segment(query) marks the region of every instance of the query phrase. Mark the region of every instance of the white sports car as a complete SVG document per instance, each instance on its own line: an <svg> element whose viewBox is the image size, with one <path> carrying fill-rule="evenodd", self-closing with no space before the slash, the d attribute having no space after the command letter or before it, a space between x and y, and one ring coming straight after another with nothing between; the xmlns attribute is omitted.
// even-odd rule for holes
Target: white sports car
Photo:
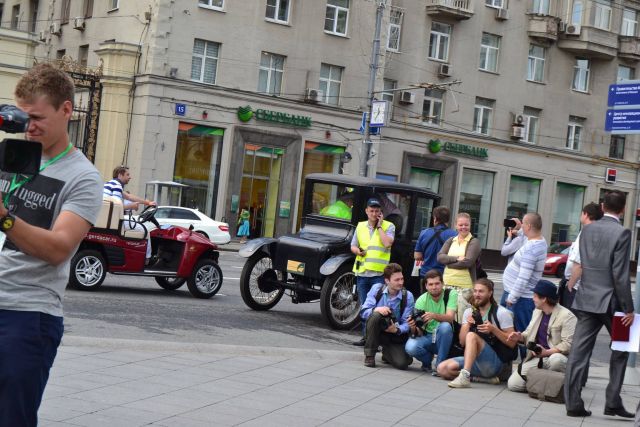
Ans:
<svg viewBox="0 0 640 427"><path fill-rule="evenodd" d="M188 228L192 224L194 228L194 232L200 233L214 243L220 245L229 243L231 238L229 232L229 224L217 221L210 218L198 210L189 208L172 206L159 206L154 216L160 225L173 225ZM145 227L153 226L150 222L146 222Z"/></svg>

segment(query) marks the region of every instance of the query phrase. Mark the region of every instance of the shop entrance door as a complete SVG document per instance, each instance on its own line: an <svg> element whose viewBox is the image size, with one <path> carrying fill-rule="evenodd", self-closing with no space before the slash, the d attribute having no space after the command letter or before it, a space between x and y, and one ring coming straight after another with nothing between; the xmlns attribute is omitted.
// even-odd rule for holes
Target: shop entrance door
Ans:
<svg viewBox="0 0 640 427"><path fill-rule="evenodd" d="M241 184L240 209L248 209L250 213L250 237L273 237L275 230L276 210L278 203L278 198L282 160L285 150L281 148L251 144L245 144L245 151L243 163L243 172Z"/></svg>

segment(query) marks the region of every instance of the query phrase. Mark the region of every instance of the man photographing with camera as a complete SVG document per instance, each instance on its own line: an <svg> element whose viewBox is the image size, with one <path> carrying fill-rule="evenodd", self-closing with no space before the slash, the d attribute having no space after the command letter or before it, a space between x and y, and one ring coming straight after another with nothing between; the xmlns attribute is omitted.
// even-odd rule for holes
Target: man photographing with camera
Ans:
<svg viewBox="0 0 640 427"><path fill-rule="evenodd" d="M37 413L63 331L62 301L69 274L69 260L97 217L101 205L102 191L101 178L97 170L69 141L67 127L73 111L74 87L72 80L62 71L48 64L38 64L21 78L15 90L16 105L30 117L25 138L42 144L42 161L38 175L0 173L0 239L1 243L0 260L0 426L37 426Z"/></svg>

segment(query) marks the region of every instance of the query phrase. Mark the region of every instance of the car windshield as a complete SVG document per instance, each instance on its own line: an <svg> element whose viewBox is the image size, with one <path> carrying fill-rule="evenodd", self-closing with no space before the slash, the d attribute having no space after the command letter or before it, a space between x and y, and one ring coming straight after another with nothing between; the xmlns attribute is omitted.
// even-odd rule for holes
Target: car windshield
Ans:
<svg viewBox="0 0 640 427"><path fill-rule="evenodd" d="M556 254L560 254L567 253L570 248L570 244L564 243L554 243L549 246L548 253Z"/></svg>
<svg viewBox="0 0 640 427"><path fill-rule="evenodd" d="M342 185L322 183L313 183L311 214L334 218L343 219L349 221L351 220L354 194L352 187Z"/></svg>

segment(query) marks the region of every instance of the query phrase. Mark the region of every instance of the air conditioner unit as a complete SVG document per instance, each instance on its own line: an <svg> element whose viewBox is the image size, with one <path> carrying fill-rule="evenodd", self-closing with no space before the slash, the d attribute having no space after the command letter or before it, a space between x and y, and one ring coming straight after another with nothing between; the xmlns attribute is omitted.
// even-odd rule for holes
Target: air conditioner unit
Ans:
<svg viewBox="0 0 640 427"><path fill-rule="evenodd" d="M171 78L177 78L178 68L174 67L171 67L169 71L168 77L169 76Z"/></svg>
<svg viewBox="0 0 640 427"><path fill-rule="evenodd" d="M85 19L82 17L75 17L73 21L73 28L77 30L84 31L85 27Z"/></svg>
<svg viewBox="0 0 640 427"><path fill-rule="evenodd" d="M451 65L449 64L440 64L438 70L438 75L443 77L447 77L451 76L452 71L451 69Z"/></svg>
<svg viewBox="0 0 640 427"><path fill-rule="evenodd" d="M47 40L47 35L46 31L42 30L39 33L39 40L44 42L45 41Z"/></svg>
<svg viewBox="0 0 640 427"><path fill-rule="evenodd" d="M321 90L312 88L307 88L305 94L305 101L313 103L317 103L322 101L323 97L323 93Z"/></svg>
<svg viewBox="0 0 640 427"><path fill-rule="evenodd" d="M525 128L523 125L519 124L513 124L512 127L511 131L511 135L510 135L512 139L521 139L525 138Z"/></svg>
<svg viewBox="0 0 640 427"><path fill-rule="evenodd" d="M508 18L508 10L503 8L500 8L496 10L496 14L495 18L498 20L507 20Z"/></svg>
<svg viewBox="0 0 640 427"><path fill-rule="evenodd" d="M524 116L521 114L514 114L514 125L522 125L524 122Z"/></svg>
<svg viewBox="0 0 640 427"><path fill-rule="evenodd" d="M401 91L400 93L400 97L399 102L405 104L413 104L415 101L415 94L409 91Z"/></svg>
<svg viewBox="0 0 640 427"><path fill-rule="evenodd" d="M559 22L558 23L558 32L563 33L566 31L567 27L567 26L566 22L562 21L561 21Z"/></svg>
<svg viewBox="0 0 640 427"><path fill-rule="evenodd" d="M566 26L565 34L570 35L574 35L579 36L581 31L581 25L571 24Z"/></svg>
<svg viewBox="0 0 640 427"><path fill-rule="evenodd" d="M59 23L52 23L50 26L50 34L56 35L59 36L61 35L62 31L61 27Z"/></svg>

